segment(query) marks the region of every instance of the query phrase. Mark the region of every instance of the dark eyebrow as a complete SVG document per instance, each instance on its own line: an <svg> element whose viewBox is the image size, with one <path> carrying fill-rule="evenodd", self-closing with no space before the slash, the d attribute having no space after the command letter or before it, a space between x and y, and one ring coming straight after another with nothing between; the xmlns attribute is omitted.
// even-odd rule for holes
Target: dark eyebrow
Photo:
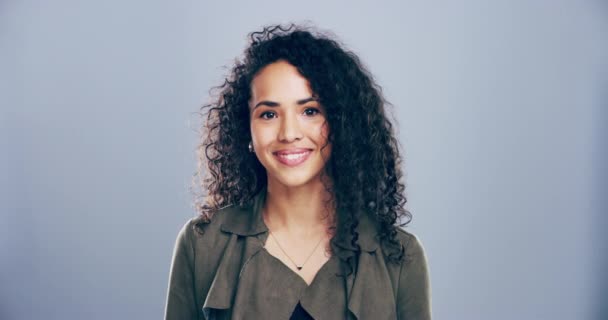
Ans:
<svg viewBox="0 0 608 320"><path fill-rule="evenodd" d="M263 101L258 102L252 110L256 109L257 107L261 105L265 105L269 107L276 107L280 106L280 103L272 101L263 100ZM297 100L297 104L300 105L306 104L307 103L311 101L318 101L318 99L314 97L308 97L310 98L300 99L302 100Z"/></svg>

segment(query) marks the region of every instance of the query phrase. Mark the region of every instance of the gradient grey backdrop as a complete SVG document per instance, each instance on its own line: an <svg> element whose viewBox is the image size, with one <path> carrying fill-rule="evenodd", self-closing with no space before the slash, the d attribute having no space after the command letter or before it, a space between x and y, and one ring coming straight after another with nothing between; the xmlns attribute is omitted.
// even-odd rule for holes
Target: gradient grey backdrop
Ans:
<svg viewBox="0 0 608 320"><path fill-rule="evenodd" d="M607 159L608 5L599 1L413 1L355 4L349 1L253 1L213 3L198 1L0 1L0 174L0 319L155 319L162 318L172 247L179 228L194 214L188 189L195 166L197 111L212 86L221 84L228 67L246 46L246 34L268 23L308 20L334 33L367 64L395 108L407 171L408 207L415 217L409 228L421 238L430 262L434 319L608 319L606 274L607 264Z"/></svg>

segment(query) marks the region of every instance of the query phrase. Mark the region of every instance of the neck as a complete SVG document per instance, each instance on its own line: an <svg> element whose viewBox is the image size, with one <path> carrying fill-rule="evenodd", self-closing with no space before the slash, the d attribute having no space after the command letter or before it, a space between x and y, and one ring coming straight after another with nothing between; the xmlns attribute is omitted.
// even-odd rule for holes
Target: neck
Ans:
<svg viewBox="0 0 608 320"><path fill-rule="evenodd" d="M328 203L328 200L331 199L331 195L320 180L316 183L311 183L296 187L289 187L269 180L267 190L266 201L264 205L264 214L267 226L274 232L279 231L285 231L291 234L305 236L317 233L321 230L326 230L333 220L334 210Z"/></svg>

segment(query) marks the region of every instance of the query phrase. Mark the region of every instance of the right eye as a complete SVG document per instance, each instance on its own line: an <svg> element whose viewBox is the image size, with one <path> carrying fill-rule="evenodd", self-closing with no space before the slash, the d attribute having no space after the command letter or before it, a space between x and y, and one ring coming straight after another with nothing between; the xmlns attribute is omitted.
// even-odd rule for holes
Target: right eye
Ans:
<svg viewBox="0 0 608 320"><path fill-rule="evenodd" d="M266 111L260 114L260 118L266 119L270 119L270 118L274 117L275 113L271 111Z"/></svg>

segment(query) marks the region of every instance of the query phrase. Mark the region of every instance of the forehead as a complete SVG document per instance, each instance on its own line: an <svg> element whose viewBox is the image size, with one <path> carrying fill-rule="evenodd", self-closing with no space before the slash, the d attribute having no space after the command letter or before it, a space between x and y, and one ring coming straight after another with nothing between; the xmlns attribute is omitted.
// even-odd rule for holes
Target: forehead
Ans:
<svg viewBox="0 0 608 320"><path fill-rule="evenodd" d="M255 103L262 100L270 100L282 103L295 103L295 101L312 96L312 92L309 81L299 73L297 69L286 61L281 60L266 66L258 72L251 82L251 99L250 103Z"/></svg>

